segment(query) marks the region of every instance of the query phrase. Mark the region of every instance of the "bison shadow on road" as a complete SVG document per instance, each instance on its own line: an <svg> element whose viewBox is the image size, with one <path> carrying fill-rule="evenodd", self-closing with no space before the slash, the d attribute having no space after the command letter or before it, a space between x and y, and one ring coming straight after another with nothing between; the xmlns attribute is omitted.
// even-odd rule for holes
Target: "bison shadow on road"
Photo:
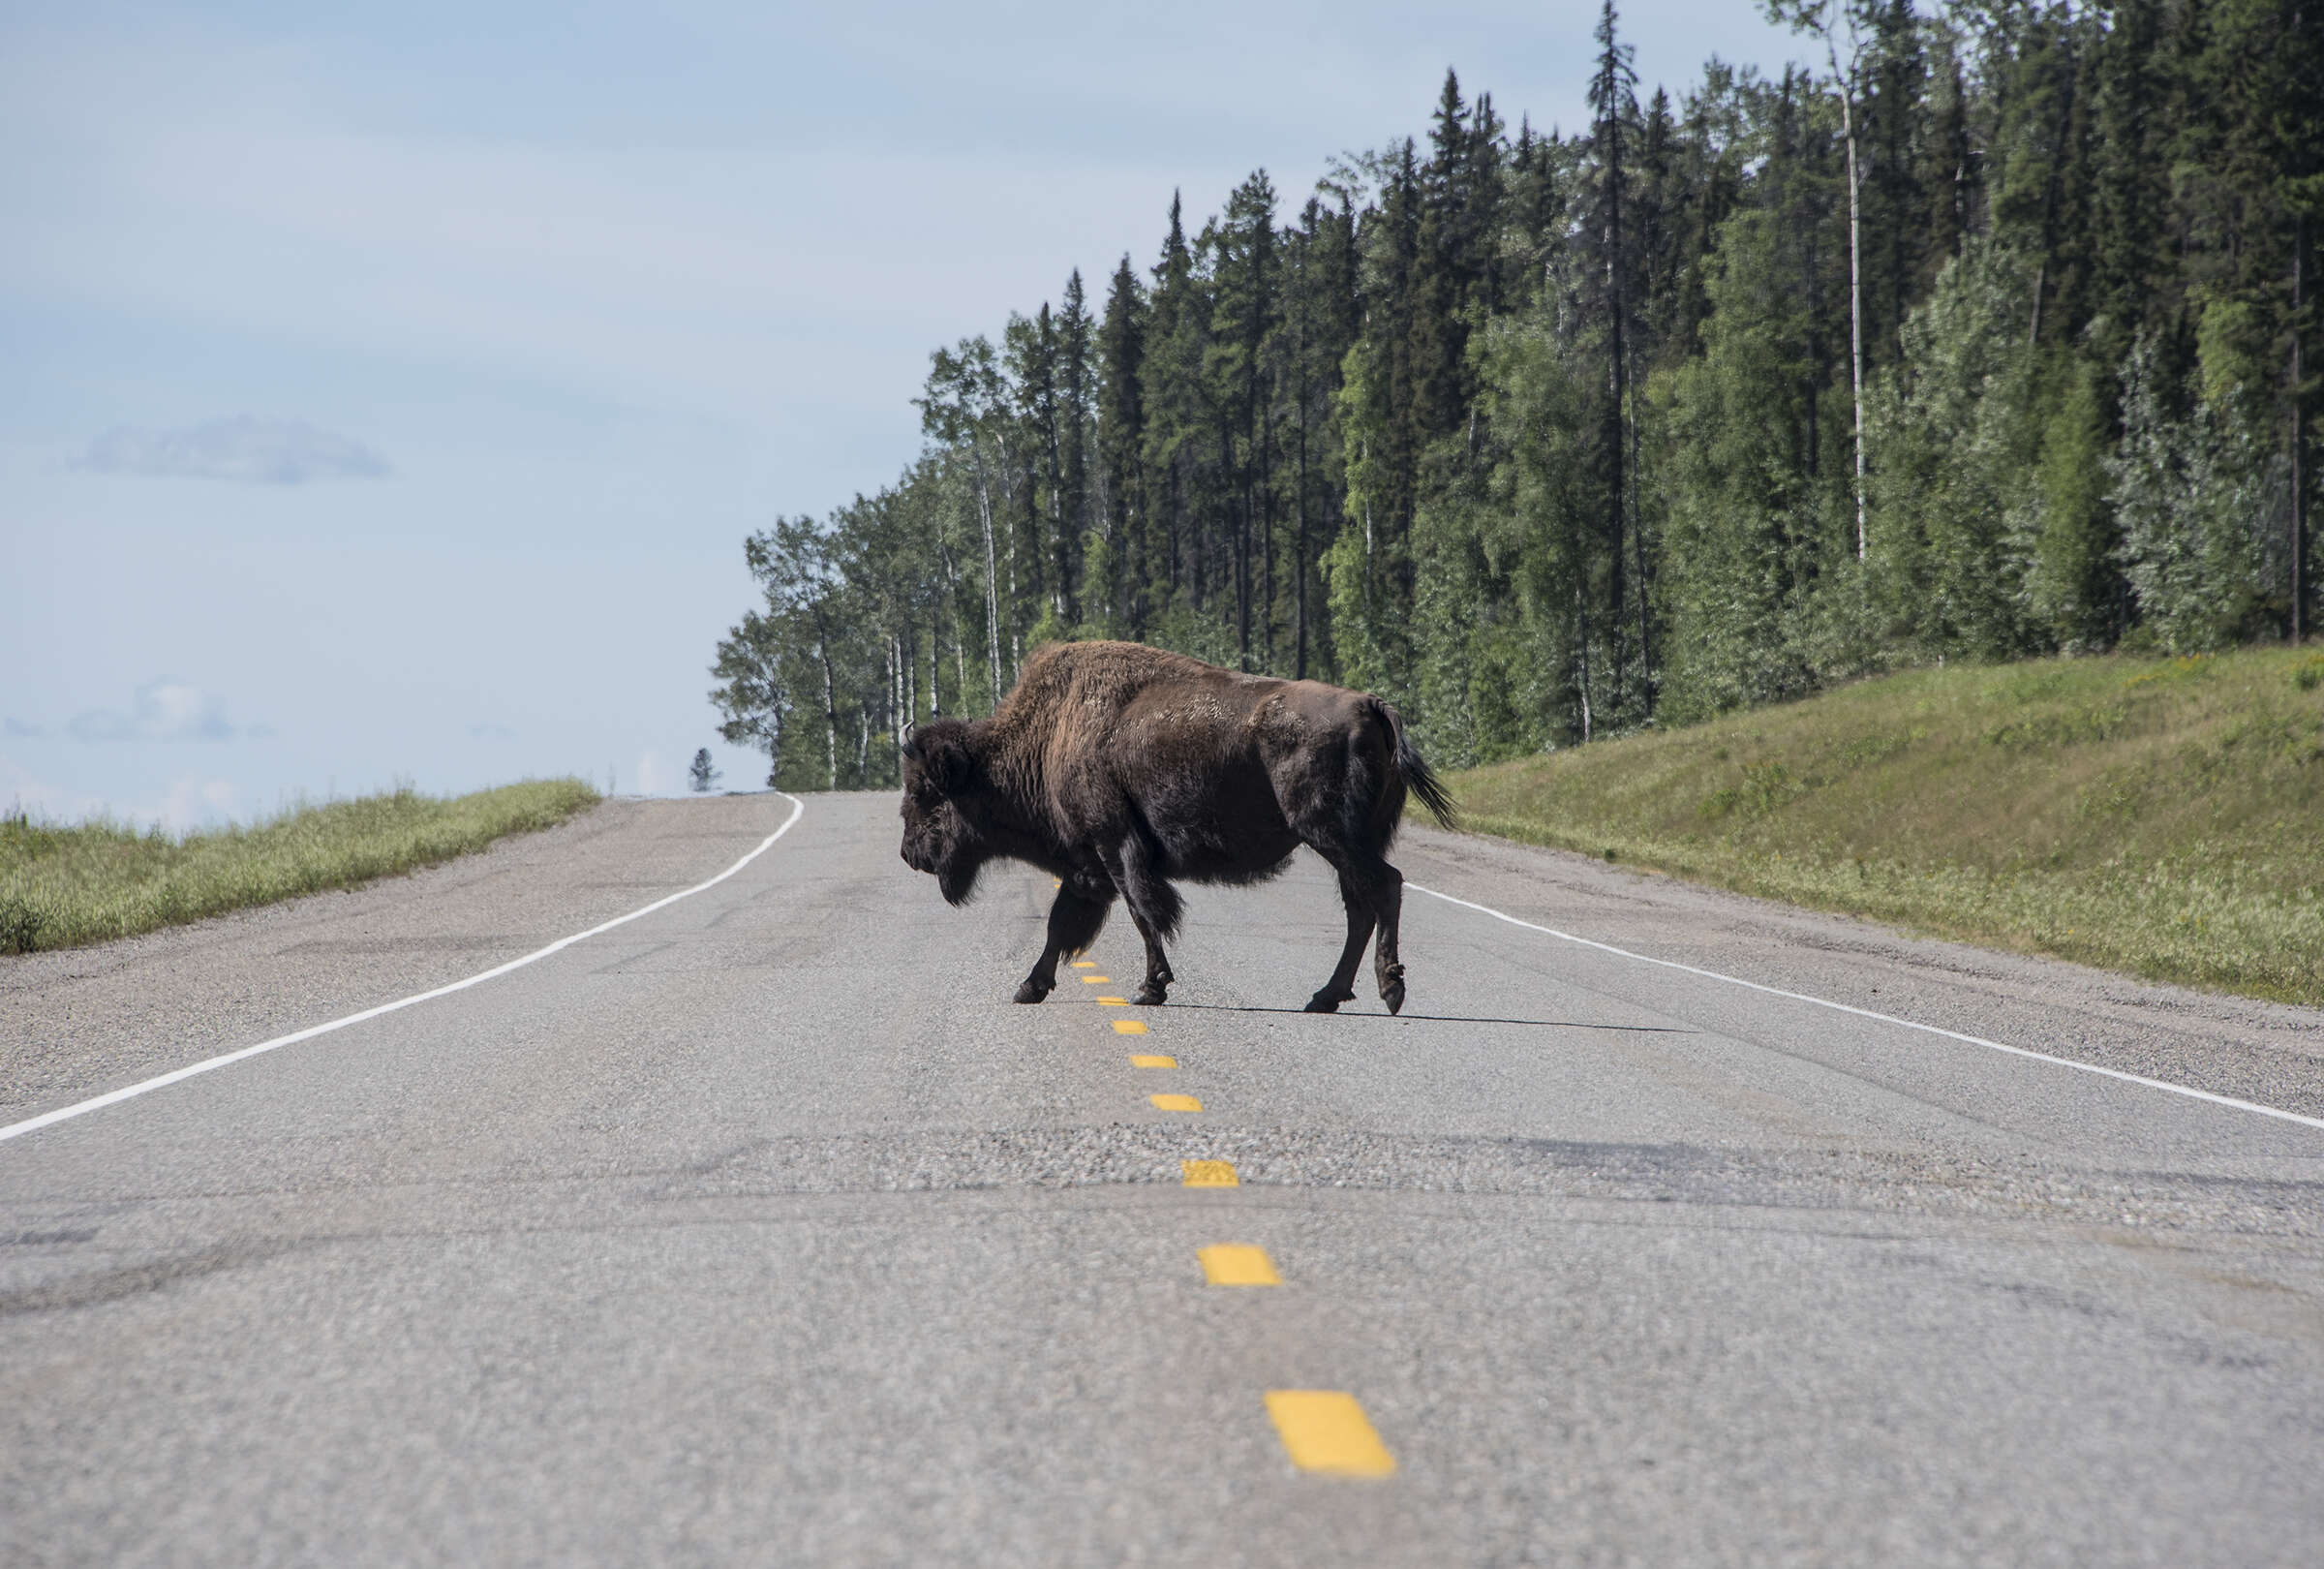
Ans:
<svg viewBox="0 0 2324 1569"><path fill-rule="evenodd" d="M1345 1019L1400 1020L1404 1022L1447 1022L1614 1031L1697 1034L1702 1031L1686 1028L1627 1025L1576 1021L1498 1017L1374 1013L1357 1012L1330 1016ZM1306 1014L1306 1009L1281 1006L1208 1004L1178 1001L1168 1003L1165 1011L1214 1011L1249 1014Z"/></svg>

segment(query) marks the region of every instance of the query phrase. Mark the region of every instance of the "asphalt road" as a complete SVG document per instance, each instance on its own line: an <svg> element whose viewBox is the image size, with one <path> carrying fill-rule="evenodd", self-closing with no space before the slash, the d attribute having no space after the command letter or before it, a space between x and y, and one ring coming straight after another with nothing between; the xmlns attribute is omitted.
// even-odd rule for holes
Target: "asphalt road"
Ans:
<svg viewBox="0 0 2324 1569"><path fill-rule="evenodd" d="M1414 830L1394 857L1413 882L1640 957L1574 942L1414 892L1405 906L1408 1011L1293 1012L1330 969L1342 920L1319 862L1258 891L1195 891L1168 1007L1116 1007L1141 971L1127 922L1040 1008L1006 1000L1037 948L1049 878L1006 868L961 912L899 861L890 797L831 796L727 880L495 978L0 1141L0 1563L42 1564L2318 1564L2324 1553L2324 1015L2154 988L1790 912L1548 853ZM86 952L0 961L0 1122L13 1123L213 1056L467 977L722 872L789 816L783 797L608 805L582 821L418 877ZM2294 1114L2289 1120L2067 1065L2106 1067ZM1212 1266L1271 1269L1274 1285L1208 1284L1205 1249ZM1187 1161L1231 1164L1237 1186L1186 1186ZM2041 1061L1873 1014L2051 1055Z"/></svg>

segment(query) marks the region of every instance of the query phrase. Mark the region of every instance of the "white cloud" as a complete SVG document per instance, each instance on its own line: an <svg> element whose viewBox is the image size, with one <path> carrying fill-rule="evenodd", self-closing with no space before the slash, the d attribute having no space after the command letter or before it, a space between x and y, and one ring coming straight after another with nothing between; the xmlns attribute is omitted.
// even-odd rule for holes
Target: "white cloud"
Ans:
<svg viewBox="0 0 2324 1569"><path fill-rule="evenodd" d="M640 754L636 767L636 793L648 796L668 795L677 793L679 782L676 772L663 763L656 752L649 750Z"/></svg>
<svg viewBox="0 0 2324 1569"><path fill-rule="evenodd" d="M76 715L66 726L67 733L83 742L225 740L235 736L236 728L227 718L222 700L199 688L163 677L137 690L130 711L92 710Z"/></svg>
<svg viewBox="0 0 2324 1569"><path fill-rule="evenodd" d="M194 477L261 484L297 484L316 479L382 477L390 472L385 460L359 441L293 420L270 420L246 415L176 429L115 428L95 440L77 465L97 473L156 477Z"/></svg>
<svg viewBox="0 0 2324 1569"><path fill-rule="evenodd" d="M230 820L236 792L231 784L223 781L204 781L187 777L173 784L159 816L161 823L171 832L181 834L192 829Z"/></svg>
<svg viewBox="0 0 2324 1569"><path fill-rule="evenodd" d="M0 756L0 798L7 800L9 813L21 812L58 821L79 821L104 810L102 797L76 793L45 782L11 760Z"/></svg>
<svg viewBox="0 0 2324 1569"><path fill-rule="evenodd" d="M230 782L189 776L174 781L159 805L122 809L99 795L76 791L46 782L11 759L0 757L0 812L23 812L54 822L75 823L103 818L141 828L155 824L176 834L231 821L240 792Z"/></svg>

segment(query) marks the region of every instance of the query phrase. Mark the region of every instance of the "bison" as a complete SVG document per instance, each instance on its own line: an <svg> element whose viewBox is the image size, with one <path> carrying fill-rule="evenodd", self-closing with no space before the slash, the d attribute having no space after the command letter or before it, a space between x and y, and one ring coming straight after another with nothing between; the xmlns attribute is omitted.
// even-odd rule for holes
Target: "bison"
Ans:
<svg viewBox="0 0 2324 1569"><path fill-rule="evenodd" d="M1386 858L1409 792L1450 828L1453 805L1387 702L1327 684L1245 675L1136 643L1054 643L1036 652L992 719L932 721L910 733L902 757L902 860L934 877L950 905L965 904L988 861L1014 858L1051 873L1058 882L1042 953L1014 999L1037 1004L1055 988L1058 961L1090 945L1119 896L1146 944L1147 972L1136 1001L1161 1004L1174 978L1163 944L1177 934L1182 907L1173 881L1251 885L1277 874L1300 844L1310 846L1338 873L1348 937L1334 972L1304 1008L1329 1013L1355 997L1352 982L1366 940L1377 926L1376 984L1390 1011L1399 1011L1406 994L1397 941L1403 877Z"/></svg>

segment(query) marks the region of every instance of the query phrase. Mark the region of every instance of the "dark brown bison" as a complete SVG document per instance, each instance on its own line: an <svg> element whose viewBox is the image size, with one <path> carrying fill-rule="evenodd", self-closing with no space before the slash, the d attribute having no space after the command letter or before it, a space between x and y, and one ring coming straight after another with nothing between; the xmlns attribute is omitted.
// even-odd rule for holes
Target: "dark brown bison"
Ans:
<svg viewBox="0 0 2324 1569"><path fill-rule="evenodd" d="M1087 948L1118 895L1146 942L1147 975L1136 1000L1161 1004L1174 976L1163 950L1182 915L1174 880L1247 885L1274 875L1304 843L1336 870L1348 920L1346 943L1333 974L1305 1006L1324 1013L1354 998L1352 981L1366 939L1377 925L1376 982L1391 1012L1399 1011L1406 992L1396 945L1403 877L1386 861L1409 790L1447 827L1454 820L1451 799L1405 734L1395 710L1375 697L1320 683L1247 676L1140 644L1090 641L1040 649L991 720L933 720L914 731L904 750L902 856L914 870L933 875L949 904L965 904L986 862L1001 857L1030 863L1058 878L1043 953L1015 995L1018 1002L1038 1003L1054 989L1058 959Z"/></svg>

